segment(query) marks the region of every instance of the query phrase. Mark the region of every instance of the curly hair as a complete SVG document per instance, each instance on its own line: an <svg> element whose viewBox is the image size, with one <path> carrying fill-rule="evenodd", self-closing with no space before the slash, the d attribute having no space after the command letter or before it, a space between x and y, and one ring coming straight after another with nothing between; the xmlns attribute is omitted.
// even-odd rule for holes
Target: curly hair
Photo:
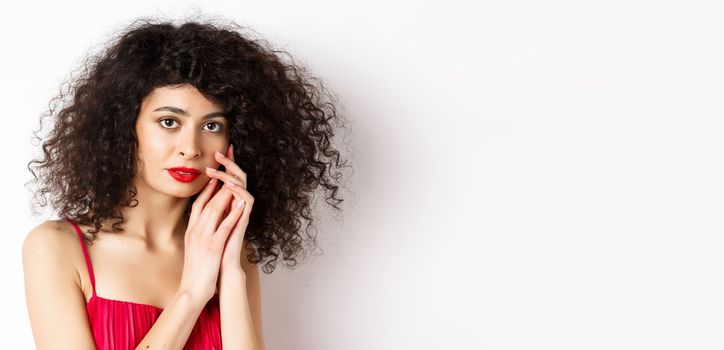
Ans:
<svg viewBox="0 0 724 350"><path fill-rule="evenodd" d="M37 134L43 127L43 117L54 117L54 125L42 146L42 159L29 161L28 168L39 185L33 196L47 206L46 194L60 217L72 218L78 223L92 226L90 245L105 220L113 219L112 232L125 231L117 226L125 222L119 206L132 207L138 204L132 180L136 173L137 140L134 127L143 98L157 87L190 83L203 94L224 105L230 125L229 132L236 162L248 175L247 190L256 198L245 237L256 249L246 258L253 263L261 263L264 273L273 273L279 254L288 267L295 266L306 242L317 248L311 205L315 190L322 185L326 202L340 212L339 181L342 175L339 171L346 163L331 143L337 127L343 126L336 99L324 86L321 80L311 75L286 52L274 50L268 42L243 32L246 28L234 23L222 25L210 22L188 21L176 26L173 22L142 18L129 24L97 54L86 57L81 73L52 99L49 109L40 120L40 130L34 132L34 139L42 140ZM187 218L198 192L190 198L185 214ZM306 240L301 234L304 220ZM282 53L291 59L283 61ZM62 108L55 114L59 102ZM63 98L71 96L63 105Z"/></svg>

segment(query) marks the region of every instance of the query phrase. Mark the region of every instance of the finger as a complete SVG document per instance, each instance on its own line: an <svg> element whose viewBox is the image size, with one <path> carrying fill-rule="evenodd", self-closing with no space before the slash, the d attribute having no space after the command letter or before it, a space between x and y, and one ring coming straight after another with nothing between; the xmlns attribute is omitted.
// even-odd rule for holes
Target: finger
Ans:
<svg viewBox="0 0 724 350"><path fill-rule="evenodd" d="M230 237L231 237L238 242L239 240L243 241L245 236L247 227L249 223L251 213L253 204L253 197L252 199L252 203L248 203L245 201L243 205L243 212L241 216L230 233Z"/></svg>
<svg viewBox="0 0 724 350"><path fill-rule="evenodd" d="M219 226L214 235L215 244L220 245L222 247L231 231L235 226L244 209L243 201L235 204L229 213Z"/></svg>
<svg viewBox="0 0 724 350"><path fill-rule="evenodd" d="M248 225L251 212L253 205L253 203L248 203L248 202L244 200L242 206L243 206L243 210L242 214L236 223L234 228L233 229L234 234L235 233L240 231L238 230L245 230Z"/></svg>
<svg viewBox="0 0 724 350"><path fill-rule="evenodd" d="M216 178L211 178L204 188L197 197L192 205L192 209L190 214L188 227L193 227L193 225L196 221L203 208L211 197L218 181Z"/></svg>
<svg viewBox="0 0 724 350"><path fill-rule="evenodd" d="M234 198L232 202L232 206L236 205L239 201L243 201L242 195L246 192L246 191L237 186L232 186L234 187L224 187L225 190L229 190L233 193ZM224 211L224 215L228 214L232 208L228 208Z"/></svg>
<svg viewBox="0 0 724 350"><path fill-rule="evenodd" d="M221 152L215 151L215 159L225 166L226 170L236 176L238 176L246 182L246 173L231 159L225 156Z"/></svg>
<svg viewBox="0 0 724 350"><path fill-rule="evenodd" d="M232 159L230 160L234 161L234 155L233 144L231 143L230 142L229 147L227 154L227 158Z"/></svg>
<svg viewBox="0 0 724 350"><path fill-rule="evenodd" d="M235 198L233 203L232 204L232 205L239 201L245 201L247 197L248 198L253 198L249 192L242 188L238 186L226 186L222 189L231 191Z"/></svg>
<svg viewBox="0 0 724 350"><path fill-rule="evenodd" d="M248 191L242 190L239 194L239 198L235 201L242 201L244 202L243 207L244 205L244 212L241 218L239 219L242 221L246 220L248 223L249 216L255 199L254 198Z"/></svg>
<svg viewBox="0 0 724 350"><path fill-rule="evenodd" d="M235 201L234 205L240 205L243 207L243 211L242 215L237 223L233 232L236 232L237 228L241 228L245 229L249 221L249 217L253 206L254 201L254 197L250 193L245 190L240 190L239 197Z"/></svg>
<svg viewBox="0 0 724 350"><path fill-rule="evenodd" d="M239 177L243 179L246 179L246 174L232 158L225 156L220 152L216 151L215 154L215 159L226 167L226 170Z"/></svg>
<svg viewBox="0 0 724 350"><path fill-rule="evenodd" d="M242 216L240 219L240 223L243 223L245 229L246 225L248 225L252 209L253 207L254 199L250 194L246 196L245 195L244 202L245 202L244 207L244 211Z"/></svg>
<svg viewBox="0 0 724 350"><path fill-rule="evenodd" d="M232 239L234 243L235 242L243 241L246 231L248 224L248 216L251 210L251 209L245 201L242 205L243 212L239 219L236 221L235 225L227 239L227 245ZM245 220L245 216L247 217Z"/></svg>
<svg viewBox="0 0 724 350"><path fill-rule="evenodd" d="M250 195L250 193L241 187L233 184L231 183L227 183L219 190L228 191L237 199L243 199L242 197L248 194Z"/></svg>
<svg viewBox="0 0 724 350"><path fill-rule="evenodd" d="M246 178L238 178L231 174L227 172L214 169L207 167L206 170L207 175L211 177L215 177L221 180L226 184L232 186L239 186L246 189Z"/></svg>
<svg viewBox="0 0 724 350"><path fill-rule="evenodd" d="M199 223L198 223L205 232L215 232L215 231L225 212L229 205L230 200L234 198L233 192L224 187L223 187L212 197L204 208L199 218Z"/></svg>

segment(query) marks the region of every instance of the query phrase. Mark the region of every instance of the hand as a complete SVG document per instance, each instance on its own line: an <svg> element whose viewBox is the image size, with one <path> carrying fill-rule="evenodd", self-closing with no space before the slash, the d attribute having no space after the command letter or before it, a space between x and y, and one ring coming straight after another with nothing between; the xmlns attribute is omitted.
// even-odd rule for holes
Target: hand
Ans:
<svg viewBox="0 0 724 350"><path fill-rule="evenodd" d="M207 167L207 173L210 177L218 179L222 181L233 191L236 198L232 205L239 203L243 203L243 212L241 216L235 224L226 242L223 252L220 269L220 274L223 274L224 269L238 271L243 274L241 267L241 259L246 259L246 255L242 256L242 251L245 233L248 223L254 200L253 196L246 190L247 178L246 174L234 161L233 145L230 144L226 152L226 157L218 151L215 156L217 161L225 166L226 171L212 171Z"/></svg>
<svg viewBox="0 0 724 350"><path fill-rule="evenodd" d="M184 263L180 287L178 292L189 294L196 302L205 304L215 293L219 276L220 265L226 240L242 214L243 208L234 206L227 212L229 201L233 199L234 193L225 187L214 193L218 180L212 178L193 203L184 239Z"/></svg>

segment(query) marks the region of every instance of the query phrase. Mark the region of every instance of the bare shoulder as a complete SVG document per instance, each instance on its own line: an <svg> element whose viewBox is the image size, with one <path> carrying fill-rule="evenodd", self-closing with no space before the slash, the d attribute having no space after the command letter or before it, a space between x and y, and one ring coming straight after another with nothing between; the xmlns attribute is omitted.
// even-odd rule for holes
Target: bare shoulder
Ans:
<svg viewBox="0 0 724 350"><path fill-rule="evenodd" d="M22 250L24 262L29 263L40 260L41 263L63 263L64 266L68 267L68 271L76 270L73 257L77 255L77 251L81 251L80 242L76 234L71 225L67 221L59 220L47 220L33 228L26 236L23 242Z"/></svg>
<svg viewBox="0 0 724 350"><path fill-rule="evenodd" d="M64 220L47 220L34 227L27 235L25 241L26 243L30 240L46 240L50 239L67 240L72 237L70 234L75 232L70 223ZM77 235L75 237L77 240Z"/></svg>
<svg viewBox="0 0 724 350"><path fill-rule="evenodd" d="M70 223L60 220L48 220L35 227L28 233L23 242L22 251L25 285L26 301L37 349L69 348L80 349L93 349L93 341L88 324L83 293L80 287L80 280L78 272L78 255L83 253L76 233Z"/></svg>

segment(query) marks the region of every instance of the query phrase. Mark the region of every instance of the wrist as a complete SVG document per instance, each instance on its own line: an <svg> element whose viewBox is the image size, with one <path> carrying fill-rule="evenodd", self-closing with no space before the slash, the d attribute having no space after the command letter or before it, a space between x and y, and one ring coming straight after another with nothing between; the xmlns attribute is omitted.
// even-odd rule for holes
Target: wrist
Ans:
<svg viewBox="0 0 724 350"><path fill-rule="evenodd" d="M219 285L220 290L233 286L233 285L238 284L242 287L246 287L246 275L243 269L239 266L229 266L228 268L221 270L219 278L220 287Z"/></svg>
<svg viewBox="0 0 724 350"><path fill-rule="evenodd" d="M185 290L179 290L176 294L173 302L190 308L197 309L201 309L205 306L209 299L204 297Z"/></svg>
<svg viewBox="0 0 724 350"><path fill-rule="evenodd" d="M221 264L220 265L220 272L227 271L231 273L237 273L242 272L243 274L243 270L239 259L233 260L225 259L227 260L222 260Z"/></svg>
<svg viewBox="0 0 724 350"><path fill-rule="evenodd" d="M230 277L235 279L241 277L245 277L245 273L242 267L238 264L229 264L227 265L222 265L220 269L220 278L224 279L226 277Z"/></svg>

